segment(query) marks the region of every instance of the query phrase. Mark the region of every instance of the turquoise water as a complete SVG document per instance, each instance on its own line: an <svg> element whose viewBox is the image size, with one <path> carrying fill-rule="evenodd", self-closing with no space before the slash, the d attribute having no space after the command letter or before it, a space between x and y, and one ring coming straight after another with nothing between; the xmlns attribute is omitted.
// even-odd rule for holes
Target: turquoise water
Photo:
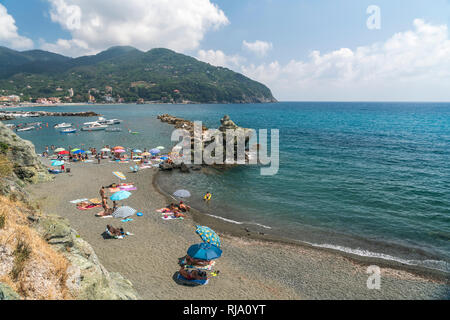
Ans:
<svg viewBox="0 0 450 320"><path fill-rule="evenodd" d="M281 235L316 245L368 256L376 256L448 271L450 258L450 104L414 103L331 103L285 102L276 104L238 105L154 105L51 107L38 109L53 111L93 110L110 118L125 119L123 133L93 132L81 132L75 135L62 135L52 128L53 124L63 122L81 123L93 120L89 118L32 118L11 122L36 121L49 122L49 128L18 134L34 143L38 152L42 152L46 145L81 147L85 146L122 145L126 147L151 148L160 145L171 146L170 137L173 128L156 120L156 114L168 113L191 120L201 120L209 127L218 127L220 118L227 113L240 127L280 129L280 170L276 176L261 176L258 166L239 167L219 173L194 173L187 175L175 174L163 175L159 181L163 189L170 192L182 187L194 193L190 203L213 215L225 218L253 230ZM213 201L207 206L199 199L205 191L213 192ZM141 134L132 135L127 132L128 128Z"/></svg>

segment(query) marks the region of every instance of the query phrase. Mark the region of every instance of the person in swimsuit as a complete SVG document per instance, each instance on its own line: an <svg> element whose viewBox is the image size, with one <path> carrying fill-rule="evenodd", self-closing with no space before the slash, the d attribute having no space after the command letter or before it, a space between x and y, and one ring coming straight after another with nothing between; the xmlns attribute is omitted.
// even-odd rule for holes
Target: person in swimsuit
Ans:
<svg viewBox="0 0 450 320"><path fill-rule="evenodd" d="M179 274L181 275L188 280L204 280L208 279L207 275L205 271L197 270L193 270L189 271L185 269L182 267L181 269L180 267Z"/></svg>

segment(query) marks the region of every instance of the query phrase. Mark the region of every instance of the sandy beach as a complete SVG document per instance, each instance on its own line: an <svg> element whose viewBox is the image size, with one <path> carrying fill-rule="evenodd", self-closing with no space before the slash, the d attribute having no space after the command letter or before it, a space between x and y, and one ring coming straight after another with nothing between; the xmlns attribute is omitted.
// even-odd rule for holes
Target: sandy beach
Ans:
<svg viewBox="0 0 450 320"><path fill-rule="evenodd" d="M102 263L109 271L118 272L131 281L143 299L273 299L446 299L450 297L448 282L445 276L420 274L401 266L390 265L384 262L377 263L381 268L381 290L368 290L367 285L367 266L375 264L373 260L367 261L354 259L334 252L305 246L283 243L274 239L248 235L244 232L196 212L192 213L184 220L164 221L155 210L165 206L168 200L153 183L157 169L146 169L136 173L129 173L129 164L118 164L103 160L102 164L90 163L70 164L71 172L57 175L53 181L29 187L28 191L44 213L56 214L68 219L80 236L91 244ZM195 224L207 225L216 230L222 239L223 256L218 260L215 269L221 272L205 286L188 287L175 283L174 278L179 269L178 258L183 257L191 244L201 242L195 231ZM119 204L130 206L143 213L142 217L133 216L133 221L124 223L117 219L102 219L95 216L102 208L83 211L79 210L69 201L81 198L99 198L100 186L120 182L112 175L112 171L122 171L127 177L126 182L133 182L137 189L132 196ZM105 239L102 235L107 224L122 228L134 234L121 240Z"/></svg>

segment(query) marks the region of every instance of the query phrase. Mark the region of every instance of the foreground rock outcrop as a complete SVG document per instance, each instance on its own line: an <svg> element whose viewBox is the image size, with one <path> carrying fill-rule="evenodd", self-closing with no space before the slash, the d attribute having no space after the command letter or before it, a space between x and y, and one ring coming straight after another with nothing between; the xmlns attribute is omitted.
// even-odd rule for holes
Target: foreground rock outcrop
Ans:
<svg viewBox="0 0 450 320"><path fill-rule="evenodd" d="M66 286L71 294L78 299L89 300L135 300L140 298L135 290L131 282L127 280L117 273L110 273L102 265L90 244L79 237L77 232L71 228L68 221L58 216L44 216L30 215L28 218L39 233L53 248L64 255L70 263L67 272Z"/></svg>
<svg viewBox="0 0 450 320"><path fill-rule="evenodd" d="M110 273L103 267L93 249L87 242L80 238L77 232L69 226L68 221L56 215L44 215L30 203L28 195L22 188L28 184L34 184L52 179L37 155L32 143L22 139L0 122L0 299L69 299L98 300L102 299L115 300L140 299L130 282L117 273Z"/></svg>
<svg viewBox="0 0 450 320"><path fill-rule="evenodd" d="M35 147L30 141L24 140L0 122L0 195L8 195L13 194L23 201L26 197L23 187L27 184L32 183L37 183L51 180L52 176L48 174L47 168L43 165L35 151Z"/></svg>

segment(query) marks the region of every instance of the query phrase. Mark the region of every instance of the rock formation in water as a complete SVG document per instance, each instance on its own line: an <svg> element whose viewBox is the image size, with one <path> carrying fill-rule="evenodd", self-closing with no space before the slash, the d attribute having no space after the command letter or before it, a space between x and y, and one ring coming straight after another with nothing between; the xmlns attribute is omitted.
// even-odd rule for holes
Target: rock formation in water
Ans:
<svg viewBox="0 0 450 320"><path fill-rule="evenodd" d="M176 129L183 129L188 131L191 137L190 144L191 146L192 160L195 152L195 143L198 142L202 151L209 145L215 141L214 135L210 136L207 133L208 128L202 124L201 134L201 138L195 136L194 122L180 118L168 114L158 115L157 118L164 122L175 126ZM234 159L227 159L237 161L238 159L238 140L243 138L245 151L248 150L248 143L252 134L252 130L247 128L240 127L233 122L227 114L220 120L221 124L218 129L222 134L223 145L224 149L222 163L216 163L212 165L227 165L226 153L227 137L227 131L232 130L235 134L232 143L234 146ZM170 170L175 167L165 164L160 167L164 170ZM244 160L248 160L245 154L244 156Z"/></svg>

